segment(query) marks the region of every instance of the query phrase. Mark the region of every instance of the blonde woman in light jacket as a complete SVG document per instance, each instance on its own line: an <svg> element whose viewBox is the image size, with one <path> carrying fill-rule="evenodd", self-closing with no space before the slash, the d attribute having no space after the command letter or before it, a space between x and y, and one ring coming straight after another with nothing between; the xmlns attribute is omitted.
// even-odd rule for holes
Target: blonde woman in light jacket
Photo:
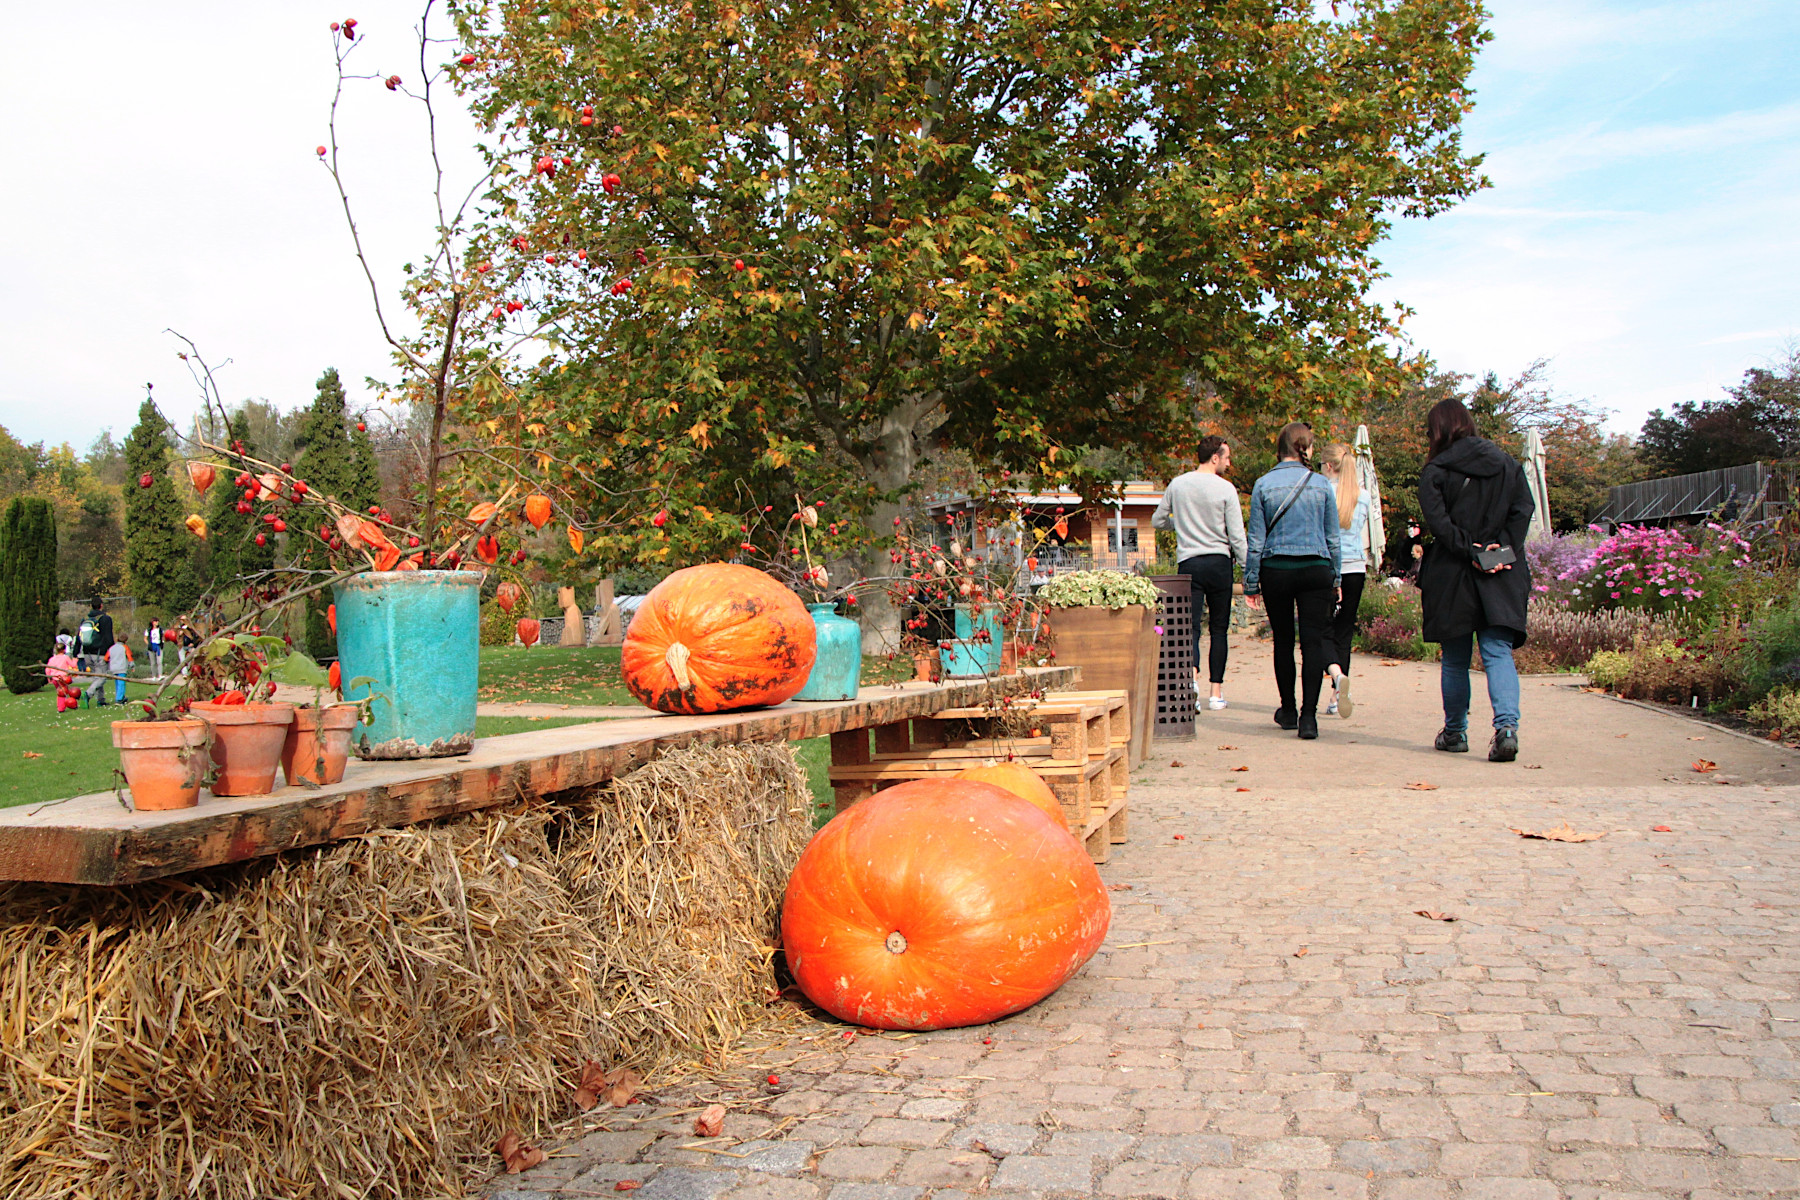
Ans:
<svg viewBox="0 0 1800 1200"><path fill-rule="evenodd" d="M1370 512L1370 497L1360 486L1353 446L1334 442L1321 451L1321 471L1336 493L1341 546L1341 568L1339 598L1325 642L1326 670L1333 688L1333 697L1326 709L1327 714L1349 718L1353 713L1349 669L1359 606L1366 579L1365 535Z"/></svg>

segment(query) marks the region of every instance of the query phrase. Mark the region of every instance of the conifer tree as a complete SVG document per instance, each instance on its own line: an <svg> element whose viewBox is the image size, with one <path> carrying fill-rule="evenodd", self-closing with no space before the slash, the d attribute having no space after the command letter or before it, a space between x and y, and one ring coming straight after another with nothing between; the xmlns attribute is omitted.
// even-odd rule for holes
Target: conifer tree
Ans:
<svg viewBox="0 0 1800 1200"><path fill-rule="evenodd" d="M248 415L241 410L232 416L227 431L227 445L234 452L226 457L227 469L211 490L208 514L210 552L208 574L214 590L222 589L242 574L269 569L274 565L275 553L274 534L258 515L240 513L237 506L242 500L242 492L233 482L239 473L249 469L244 456L254 456L258 449L250 439ZM261 532L265 543L258 547L254 538Z"/></svg>
<svg viewBox="0 0 1800 1200"><path fill-rule="evenodd" d="M198 578L193 566L194 540L184 527L184 514L171 477L169 426L148 396L140 407L139 419L123 447L128 473L125 489L126 562L130 589L139 603L177 613L191 606L199 594Z"/></svg>
<svg viewBox="0 0 1800 1200"><path fill-rule="evenodd" d="M351 469L346 501L359 511L365 511L369 506L381 504L381 486L378 460L364 422L360 420L352 425L349 431L351 450Z"/></svg>
<svg viewBox="0 0 1800 1200"><path fill-rule="evenodd" d="M315 399L301 427L300 440L301 449L295 472L316 493L331 496L348 504L354 504L354 460L346 429L345 394L336 368L327 368L317 382ZM309 597L307 605L306 640L308 652L317 660L336 657L336 643L326 615L331 599L329 592L318 592ZM320 547L309 545L298 560L301 565L321 569L327 565Z"/></svg>
<svg viewBox="0 0 1800 1200"><path fill-rule="evenodd" d="M39 690L47 684L42 665L53 651L58 609L57 566L57 533L50 501L35 497L14 497L0 520L0 666L8 690L19 695Z"/></svg>

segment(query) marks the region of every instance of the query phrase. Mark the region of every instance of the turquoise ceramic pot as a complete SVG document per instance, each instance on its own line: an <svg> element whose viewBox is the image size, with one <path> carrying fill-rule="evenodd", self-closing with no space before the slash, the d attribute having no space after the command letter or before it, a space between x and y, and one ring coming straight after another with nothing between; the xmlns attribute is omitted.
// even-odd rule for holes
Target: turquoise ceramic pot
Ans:
<svg viewBox="0 0 1800 1200"><path fill-rule="evenodd" d="M956 639L946 647L940 647L940 657L945 678L967 678L997 675L1000 670L1003 645L1003 636L996 606L984 606L977 617L960 607L955 610ZM985 640L976 639L978 629L987 633Z"/></svg>
<svg viewBox="0 0 1800 1200"><path fill-rule="evenodd" d="M855 699L859 691L861 659L861 628L857 622L837 615L833 603L807 604L816 628L816 658L805 686L793 699L815 701Z"/></svg>
<svg viewBox="0 0 1800 1200"><path fill-rule="evenodd" d="M376 759L413 759L467 754L474 741L478 681L480 573L464 571L367 572L335 585L340 666L346 701L373 695L372 723L356 730L358 756ZM353 689L350 682L361 676L375 681Z"/></svg>

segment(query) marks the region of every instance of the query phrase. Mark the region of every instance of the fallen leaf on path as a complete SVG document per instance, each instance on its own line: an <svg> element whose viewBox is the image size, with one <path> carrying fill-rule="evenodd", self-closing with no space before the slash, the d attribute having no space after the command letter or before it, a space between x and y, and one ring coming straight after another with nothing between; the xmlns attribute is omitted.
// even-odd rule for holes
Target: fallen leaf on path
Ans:
<svg viewBox="0 0 1800 1200"><path fill-rule="evenodd" d="M1126 883L1116 883L1108 885L1109 890L1118 891L1133 890L1134 885Z"/></svg>
<svg viewBox="0 0 1800 1200"><path fill-rule="evenodd" d="M1249 769L1247 765L1241 765L1230 768L1232 772L1247 772Z"/></svg>
<svg viewBox="0 0 1800 1200"><path fill-rule="evenodd" d="M1534 770L1538 770L1543 769L1541 764L1524 764L1521 769Z"/></svg>
<svg viewBox="0 0 1800 1200"><path fill-rule="evenodd" d="M708 1106L696 1117L693 1128L697 1136L711 1138L720 1136L727 1111L724 1105L714 1103Z"/></svg>
<svg viewBox="0 0 1800 1200"><path fill-rule="evenodd" d="M503 1159L507 1173L515 1174L543 1163L547 1157L542 1149L524 1142L518 1133L509 1130L502 1135L496 1147L497 1154Z"/></svg>
<svg viewBox="0 0 1800 1200"><path fill-rule="evenodd" d="M601 1092L607 1087L606 1078L606 1070L602 1064L589 1059L584 1065L573 1099L576 1106L584 1112L590 1110L597 1105Z"/></svg>
<svg viewBox="0 0 1800 1200"><path fill-rule="evenodd" d="M1184 766L1184 763L1180 760L1171 760L1170 767L1175 768L1180 768Z"/></svg>
<svg viewBox="0 0 1800 1200"><path fill-rule="evenodd" d="M1220 751L1227 751L1236 750L1240 748L1233 745L1220 745L1216 748Z"/></svg>
<svg viewBox="0 0 1800 1200"><path fill-rule="evenodd" d="M619 1067L605 1073L601 1080L607 1088L605 1096L609 1104L615 1107L623 1107L629 1104L643 1086L643 1079L639 1073L629 1068Z"/></svg>
<svg viewBox="0 0 1800 1200"><path fill-rule="evenodd" d="M1417 781L1415 782L1410 782L1404 785L1405 790L1416 790L1421 791L1438 790L1439 785L1426 781Z"/></svg>
<svg viewBox="0 0 1800 1200"><path fill-rule="evenodd" d="M1399 661L1391 660L1384 660L1379 664L1384 667L1396 667L1402 665Z"/></svg>
<svg viewBox="0 0 1800 1200"><path fill-rule="evenodd" d="M1673 832L1672 828L1666 825L1659 825L1651 827L1651 831L1654 832L1666 833Z"/></svg>
<svg viewBox="0 0 1800 1200"><path fill-rule="evenodd" d="M1240 787L1235 790L1240 793L1246 793L1252 790L1247 787Z"/></svg>
<svg viewBox="0 0 1800 1200"><path fill-rule="evenodd" d="M1434 910L1414 910L1414 914L1432 920L1446 922L1453 922L1457 920L1455 916Z"/></svg>
<svg viewBox="0 0 1800 1200"><path fill-rule="evenodd" d="M1623 733L1615 736L1620 739L1627 738L1630 736L1628 733Z"/></svg>
<svg viewBox="0 0 1800 1200"><path fill-rule="evenodd" d="M1605 836L1605 832L1585 833L1577 831L1566 821L1559 826L1541 831L1529 831L1510 826L1511 831L1523 838L1569 842L1585 842L1599 839Z"/></svg>
<svg viewBox="0 0 1800 1200"><path fill-rule="evenodd" d="M641 1187L641 1183L636 1180L620 1180L615 1183L614 1190L621 1192L636 1190Z"/></svg>
<svg viewBox="0 0 1800 1200"><path fill-rule="evenodd" d="M1179 834L1172 834L1173 840L1185 840L1185 835Z"/></svg>
<svg viewBox="0 0 1800 1200"><path fill-rule="evenodd" d="M1309 947L1303 946L1293 953L1293 957L1299 958L1307 956L1309 953Z"/></svg>
<svg viewBox="0 0 1800 1200"><path fill-rule="evenodd" d="M1717 764L1710 760L1701 759L1695 761L1692 765L1692 769L1698 773L1710 773L1717 770Z"/></svg>
<svg viewBox="0 0 1800 1200"><path fill-rule="evenodd" d="M1705 736L1689 736L1686 740L1706 740Z"/></svg>
<svg viewBox="0 0 1800 1200"><path fill-rule="evenodd" d="M24 751L22 756L29 759L43 757L42 752Z"/></svg>

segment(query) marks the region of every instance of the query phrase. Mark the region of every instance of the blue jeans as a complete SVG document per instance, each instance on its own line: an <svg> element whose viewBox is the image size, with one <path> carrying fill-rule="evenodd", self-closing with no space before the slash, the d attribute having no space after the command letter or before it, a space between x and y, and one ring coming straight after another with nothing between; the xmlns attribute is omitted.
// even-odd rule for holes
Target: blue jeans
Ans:
<svg viewBox="0 0 1800 1200"><path fill-rule="evenodd" d="M1520 684L1513 658L1513 636L1511 631L1496 627L1446 640L1441 643L1441 687L1446 730L1453 733L1466 733L1471 699L1470 671L1473 646L1478 637L1495 729L1517 728L1520 720Z"/></svg>
<svg viewBox="0 0 1800 1200"><path fill-rule="evenodd" d="M126 697L126 678L124 674L114 676L116 683L115 703L124 704Z"/></svg>

